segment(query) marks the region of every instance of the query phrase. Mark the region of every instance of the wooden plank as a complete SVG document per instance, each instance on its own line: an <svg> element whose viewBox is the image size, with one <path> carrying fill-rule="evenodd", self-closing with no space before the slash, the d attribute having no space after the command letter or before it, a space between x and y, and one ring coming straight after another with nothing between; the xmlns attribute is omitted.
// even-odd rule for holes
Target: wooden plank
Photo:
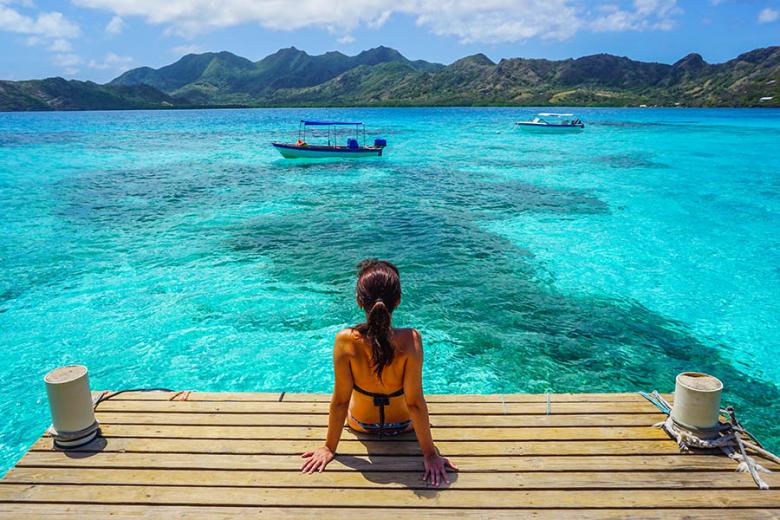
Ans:
<svg viewBox="0 0 780 520"><path fill-rule="evenodd" d="M581 393L547 394L426 394L425 398L428 403L546 403L549 399L552 403L575 402L647 402L645 398L636 393L597 393L585 394ZM331 394L314 393L284 393L283 402L330 402Z"/></svg>
<svg viewBox="0 0 780 520"><path fill-rule="evenodd" d="M378 489L290 488L286 490L262 488L222 487L217 489L209 487L118 486L110 485L93 486L73 485L32 485L7 483L0 486L0 501L25 502L120 504L177 504L206 505L325 507L335 504L353 507L397 507L401 504L405 507L428 508L481 508L486 509L519 508L539 509L552 508L670 508L721 507L780 508L780 491L742 490L721 491L717 489L709 490L649 489L628 493L624 490L599 490L598 494L590 490L515 490L490 493L480 490L453 489L443 490Z"/></svg>
<svg viewBox="0 0 780 520"><path fill-rule="evenodd" d="M661 429L648 426L641 427L590 427L568 428L452 428L437 429L435 435L436 441L461 440L477 441L542 440L629 440L669 440L668 434ZM272 440L295 439L306 439L323 441L327 434L327 427L229 426L155 425L117 425L105 424L100 427L103 437L155 437L185 439L265 439ZM357 433L347 429L342 434L342 440L355 439L376 440L375 435ZM415 440L414 433L408 433L394 439Z"/></svg>
<svg viewBox="0 0 780 520"><path fill-rule="evenodd" d="M300 476L300 453L319 444L324 437L329 395L317 394L286 394L280 403L278 393L232 394L192 393L187 401L169 401L172 394L126 394L101 404L97 412L105 436L78 450L66 453L51 448L51 439L42 437L0 483L0 518L75 518L110 516L116 518L232 518L240 514L265 518L338 518L371 510L371 518L397 518L399 513L416 518L557 518L571 516L586 518L708 518L738 517L774 518L780 510L780 491L758 491L747 473L735 473L736 463L720 454L683 455L663 431L650 426L664 416L637 394L580 394L550 395L550 412L546 395L432 395L430 406L438 445L445 455L453 457L462 470L447 489L430 489L420 480L421 460L414 436L381 440L345 432L338 457L323 474ZM773 488L780 487L779 473L764 477Z"/></svg>
<svg viewBox="0 0 780 520"><path fill-rule="evenodd" d="M231 520L237 518L257 518L314 520L342 519L365 515L365 511L339 507L308 509L299 508L191 506L155 506L80 504L75 505L39 503L0 503L0 515L5 519L17 519L44 518L48 520L82 520L86 518L111 518L115 520L134 520L140 518L168 520ZM695 518L699 520L750 519L766 520L780 518L780 510L748 508L739 510L710 508L649 510L629 509L579 509L575 511L562 509L540 510L536 509L494 510L489 511L469 509L373 508L369 510L371 520L398 520L400 516L413 519L451 520L455 518L469 520L510 520L532 518L538 520L556 520L574 517L585 520L621 520L627 518L634 520L678 520Z"/></svg>
<svg viewBox="0 0 780 520"><path fill-rule="evenodd" d="M99 405L98 410L102 412L170 412L237 413L328 414L328 402L311 403L307 402L244 402L230 401L220 402L186 401L134 401L108 400ZM428 411L433 415L481 415L548 414L547 403L431 403ZM614 414L618 413L635 414L658 414L658 409L648 402L635 402L593 403L584 402L580 403L557 403L550 406L550 414Z"/></svg>
<svg viewBox="0 0 780 520"><path fill-rule="evenodd" d="M198 401L208 402L212 401L219 402L231 401L256 402L279 402L284 394L280 392L198 392L187 390L178 390L171 392L152 391L148 392L124 392L109 399L113 401L166 401L175 400ZM93 396L99 396L105 392L115 392L111 390L107 391L92 391Z"/></svg>
<svg viewBox="0 0 780 520"><path fill-rule="evenodd" d="M297 471L200 470L98 469L82 468L75 472L67 468L13 468L3 479L3 483L34 484L140 485L169 486L202 486L205 482L210 487L220 486L234 487L238 486L288 488L326 487L333 488L391 488L424 489L429 487L420 477L420 472L374 472L365 474L358 472L325 472L312 475L302 475ZM519 473L469 472L450 474L451 484L445 487L452 489L478 489L501 490L528 489L642 489L646 488L681 489L756 489L755 484L748 473L722 472L567 472L562 473L542 472ZM772 488L780 482L780 475L767 474L765 479Z"/></svg>
<svg viewBox="0 0 780 520"><path fill-rule="evenodd" d="M436 443L442 453L448 456L472 455L476 456L583 455L671 455L680 453L677 444L671 440L635 441L606 441L445 441ZM112 437L97 439L88 444L72 451L113 451L163 453L210 453L281 454L296 455L317 446L313 441L279 440L184 439L150 438L130 438ZM416 455L421 453L416 441L391 441L387 440L365 441L343 440L339 446L339 453L346 455ZM42 438L31 447L33 451L52 450L52 439Z"/></svg>
<svg viewBox="0 0 780 520"><path fill-rule="evenodd" d="M526 394L426 394L426 400L431 403L546 403L549 395L550 402L647 402L637 391L630 393L600 393ZM164 401L172 399L194 401L209 401L224 402L228 401L251 402L276 402L281 400L285 402L329 402L332 396L328 393L246 392L241 393L225 392L201 392L178 391L174 392L127 392L118 395L111 400L155 400ZM671 395L667 393L666 398L671 400ZM93 392L95 396L104 392Z"/></svg>
<svg viewBox="0 0 780 520"><path fill-rule="evenodd" d="M526 428L541 427L621 426L649 426L664 420L666 416L662 414L595 414L591 415L535 415L531 416L505 415L438 415L430 417L433 428L501 428L522 426ZM327 424L327 416L321 415L289 414L256 414L182 413L169 414L161 413L127 412L109 412L99 409L97 415L101 425L118 424L131 424L160 425L165 424L227 426L322 426Z"/></svg>
<svg viewBox="0 0 780 520"><path fill-rule="evenodd" d="M302 462L298 455L243 455L201 454L190 456L174 453L126 453L122 452L68 453L57 451L30 451L20 460L16 467L107 468L140 468L226 470L298 470ZM734 472L738 464L723 455L676 455L634 456L539 456L507 457L483 456L479 457L461 456L455 460L461 471L519 472L540 471L558 472L571 471L611 471L615 472L636 471L723 471ZM423 468L420 456L351 456L339 454L328 467L328 471L367 472L378 471L419 471ZM780 469L778 465L767 463L769 469Z"/></svg>

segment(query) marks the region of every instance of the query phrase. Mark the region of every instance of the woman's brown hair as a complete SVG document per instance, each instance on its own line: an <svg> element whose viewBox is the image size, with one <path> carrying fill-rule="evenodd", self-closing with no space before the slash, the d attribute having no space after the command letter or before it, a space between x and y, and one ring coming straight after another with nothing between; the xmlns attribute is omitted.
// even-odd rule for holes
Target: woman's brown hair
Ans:
<svg viewBox="0 0 780 520"><path fill-rule="evenodd" d="M383 369L394 359L394 347L392 343L391 314L400 302L401 290L399 272L395 265L387 261L372 259L368 259L358 263L358 277L356 289L358 305L365 310L367 317L366 322L355 327L361 334L365 335L371 346L371 355L375 373L381 379Z"/></svg>

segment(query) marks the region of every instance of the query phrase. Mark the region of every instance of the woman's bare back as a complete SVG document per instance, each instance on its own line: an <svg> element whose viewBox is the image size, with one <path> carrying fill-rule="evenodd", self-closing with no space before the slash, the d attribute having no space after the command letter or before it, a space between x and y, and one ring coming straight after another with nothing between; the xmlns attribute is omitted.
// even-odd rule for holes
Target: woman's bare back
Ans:
<svg viewBox="0 0 780 520"><path fill-rule="evenodd" d="M343 330L339 334L343 341L337 341L337 348L342 348L344 353L348 357L354 384L360 388L370 393L390 395L404 388L405 368L411 355L414 359L421 354L421 343L419 333L414 329L392 329L392 342L395 349L393 360L384 367L381 380L377 377L371 357L371 348L366 337L353 328ZM366 431L359 423L375 425L380 423L379 411L372 397L353 390L348 419L350 427L359 431ZM385 406L385 423L401 423L410 420L409 412L403 395L389 399L389 405Z"/></svg>

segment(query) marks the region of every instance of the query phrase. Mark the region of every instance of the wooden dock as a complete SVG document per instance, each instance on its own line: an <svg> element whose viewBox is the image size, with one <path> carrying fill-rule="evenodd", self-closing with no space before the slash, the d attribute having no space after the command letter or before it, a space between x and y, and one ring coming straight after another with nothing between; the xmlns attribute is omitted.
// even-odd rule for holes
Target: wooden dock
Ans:
<svg viewBox="0 0 780 520"><path fill-rule="evenodd" d="M53 450L52 439L44 435L0 482L0 518L181 518L216 519L240 517L325 519L510 518L780 518L780 472L764 476L772 490L759 491L748 474L735 472L736 462L716 453L680 454L677 445L661 430L651 426L665 417L638 394L464 395L430 395L429 404L435 438L443 454L453 459L462 469L445 489L428 488L421 480L421 457L413 436L380 441L345 430L337 458L322 475L300 476L300 452L321 445L325 436L329 396L314 394L225 393L125 393L100 404L97 411L103 436L75 452Z"/></svg>

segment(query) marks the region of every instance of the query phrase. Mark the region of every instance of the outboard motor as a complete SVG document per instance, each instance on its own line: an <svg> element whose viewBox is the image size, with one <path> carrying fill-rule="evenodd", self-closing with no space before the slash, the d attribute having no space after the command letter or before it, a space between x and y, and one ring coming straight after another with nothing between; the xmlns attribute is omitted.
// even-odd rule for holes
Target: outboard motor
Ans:
<svg viewBox="0 0 780 520"><path fill-rule="evenodd" d="M386 139L381 139L379 138L374 140L374 146L377 148L383 148L387 146L387 143Z"/></svg>
<svg viewBox="0 0 780 520"><path fill-rule="evenodd" d="M354 150L359 148L358 142L357 139L353 138L348 138L347 141L347 148L351 150Z"/></svg>

